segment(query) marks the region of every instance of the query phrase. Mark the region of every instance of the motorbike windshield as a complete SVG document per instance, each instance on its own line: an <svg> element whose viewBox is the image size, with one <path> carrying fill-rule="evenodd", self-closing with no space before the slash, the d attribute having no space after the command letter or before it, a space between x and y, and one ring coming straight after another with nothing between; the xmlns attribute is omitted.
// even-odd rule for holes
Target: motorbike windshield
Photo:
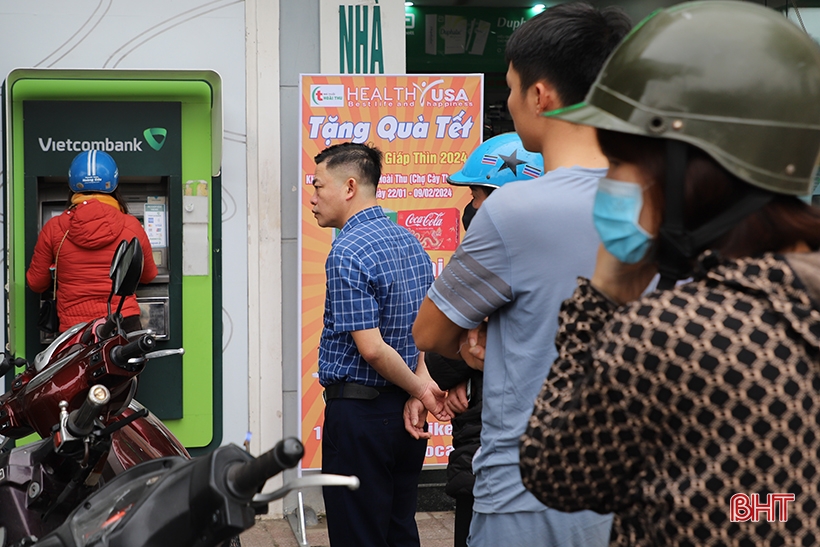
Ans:
<svg viewBox="0 0 820 547"><path fill-rule="evenodd" d="M148 496L166 473L169 469L155 469L148 473L137 473L131 480L126 479L118 483L113 483L92 498L90 506L86 504L83 508L75 513L70 525L76 547L95 546L104 547L108 545L108 536L126 521L130 510L136 507L139 501Z"/></svg>
<svg viewBox="0 0 820 547"><path fill-rule="evenodd" d="M86 325L87 323L83 322L73 326L58 336L47 348L36 355L34 361L34 366L36 371L39 372L49 363L53 354L62 344L66 340L70 338Z"/></svg>

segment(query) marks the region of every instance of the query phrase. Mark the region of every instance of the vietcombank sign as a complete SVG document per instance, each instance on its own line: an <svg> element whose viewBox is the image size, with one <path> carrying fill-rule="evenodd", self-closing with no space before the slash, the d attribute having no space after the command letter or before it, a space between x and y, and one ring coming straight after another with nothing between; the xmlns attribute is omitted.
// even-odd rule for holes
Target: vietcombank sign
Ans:
<svg viewBox="0 0 820 547"><path fill-rule="evenodd" d="M107 152L115 158L121 175L136 176L147 174L176 174L180 172L181 132L181 105L175 102L85 102L25 101L24 106L25 165L27 175L65 175L74 156L83 151L100 150Z"/></svg>

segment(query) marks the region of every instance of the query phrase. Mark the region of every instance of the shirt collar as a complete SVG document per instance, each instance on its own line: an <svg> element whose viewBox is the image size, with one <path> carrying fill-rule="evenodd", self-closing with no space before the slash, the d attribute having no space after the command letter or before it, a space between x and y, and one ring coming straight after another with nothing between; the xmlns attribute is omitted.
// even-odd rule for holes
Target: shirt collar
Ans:
<svg viewBox="0 0 820 547"><path fill-rule="evenodd" d="M360 211L348 219L340 233L345 233L357 225L363 222L379 218L386 217L381 207L382 206L375 206L369 207Z"/></svg>

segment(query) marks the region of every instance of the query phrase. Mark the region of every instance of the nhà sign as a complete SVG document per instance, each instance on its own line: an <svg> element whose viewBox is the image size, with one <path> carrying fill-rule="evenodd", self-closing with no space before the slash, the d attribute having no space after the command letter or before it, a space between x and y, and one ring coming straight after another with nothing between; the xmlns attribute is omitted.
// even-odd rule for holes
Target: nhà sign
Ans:
<svg viewBox="0 0 820 547"><path fill-rule="evenodd" d="M322 73L359 74L385 74L405 72L405 45L404 40L388 38L401 36L405 25L404 2L399 0L320 0L320 65Z"/></svg>

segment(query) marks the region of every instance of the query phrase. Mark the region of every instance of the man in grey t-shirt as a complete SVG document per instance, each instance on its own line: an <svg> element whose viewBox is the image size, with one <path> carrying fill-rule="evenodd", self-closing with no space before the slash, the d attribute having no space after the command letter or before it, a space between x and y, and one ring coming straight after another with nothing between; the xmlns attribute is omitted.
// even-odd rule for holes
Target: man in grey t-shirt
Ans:
<svg viewBox="0 0 820 547"><path fill-rule="evenodd" d="M479 522L491 518L490 532L484 530L486 541L480 541L472 527L468 545L532 545L537 537L540 545L607 545L609 534L609 517L586 512L569 515L548 509L524 489L518 468L518 439L524 431L534 401L557 354L553 341L561 302L572 294L578 275L592 275L599 240L590 215L599 177L607 170L575 167L554 170L542 177L501 188L478 211L465 238L441 276L435 282L426 296L437 309L461 329L475 328L488 316L481 446L472 463L476 478L474 511Z"/></svg>
<svg viewBox="0 0 820 547"><path fill-rule="evenodd" d="M568 514L546 508L524 489L518 468L518 437L523 433L535 399L556 355L554 340L560 303L572 294L577 276L592 274L599 241L592 222L592 206L598 178L605 174L608 163L598 148L594 131L542 117L542 113L581 101L604 60L629 29L629 20L618 8L595 9L586 4L563 4L549 9L522 25L512 36L507 47L509 99L508 106L525 149L543 154L546 176L527 182L520 182L494 192L478 212L463 242L423 302L412 331L418 347L452 357L469 357L464 344L467 329L475 327L488 315L481 447L472 464L476 475L474 515L468 540L469 547L598 546L608 545L611 516L587 512ZM409 429L421 427L411 401L405 411Z"/></svg>

